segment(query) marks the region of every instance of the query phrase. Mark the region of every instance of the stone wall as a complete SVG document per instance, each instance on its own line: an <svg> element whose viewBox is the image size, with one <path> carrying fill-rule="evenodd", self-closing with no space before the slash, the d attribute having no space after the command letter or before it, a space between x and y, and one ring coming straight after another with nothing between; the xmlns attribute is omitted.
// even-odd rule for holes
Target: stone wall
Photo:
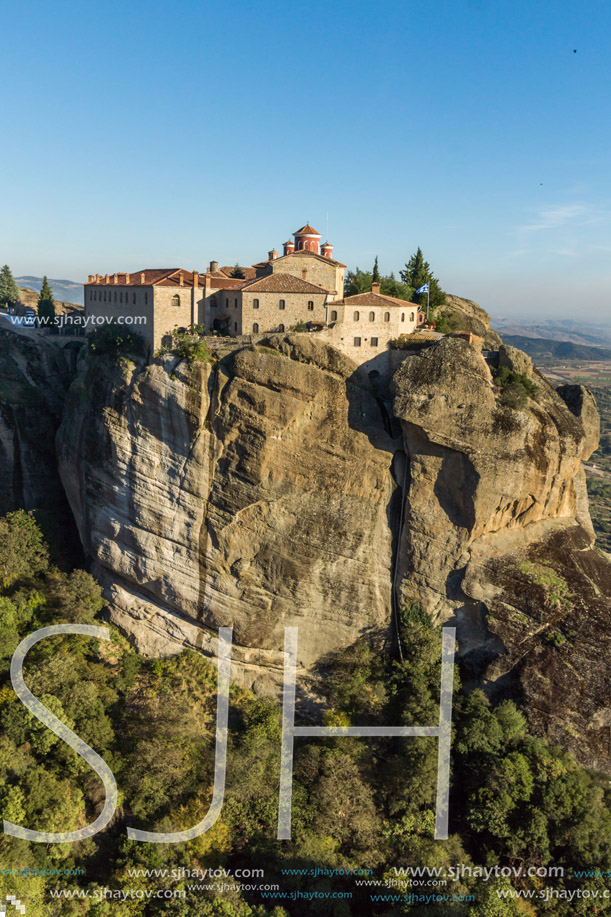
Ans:
<svg viewBox="0 0 611 917"><path fill-rule="evenodd" d="M330 260L326 263L315 256L308 257L302 253L284 256L271 262L271 268L274 273L288 273L299 278L318 285L325 289L336 293L336 298L342 298L344 291L344 280L345 268ZM304 268L307 272L304 279L303 273Z"/></svg>
<svg viewBox="0 0 611 917"><path fill-rule="evenodd" d="M329 305L329 327L324 333L326 340L361 365L375 354L386 352L390 341L402 334L412 333L417 326L417 310L411 303L406 303L406 307L395 306L383 307ZM338 314L335 324L332 320L334 311ZM385 314L389 314L389 321L384 320ZM355 339L360 339L360 345L355 344ZM358 321L354 319L355 314L359 315Z"/></svg>
<svg viewBox="0 0 611 917"><path fill-rule="evenodd" d="M165 343L164 338L172 333L175 327L185 327L197 321L204 292L202 288L195 288L195 297L193 287L183 286L155 286L154 291L154 321L153 350L157 350ZM180 303L177 307L173 302L175 296L179 297Z"/></svg>
<svg viewBox="0 0 611 917"><path fill-rule="evenodd" d="M259 332L279 331L279 324L284 325L284 330L288 330L299 322L306 322L310 321L325 322L326 318L326 294L306 293L276 293L249 291L242 291L242 325L243 333L251 333L256 322ZM285 304L285 308L281 310L279 306L281 299ZM309 311L308 306L309 301L314 304L314 308ZM259 308L253 307L256 299L259 303Z"/></svg>
<svg viewBox="0 0 611 917"><path fill-rule="evenodd" d="M103 326L104 320L124 323L128 329L138 333L144 338L147 345L151 350L154 346L153 298L153 287L147 286L99 285L87 285L85 287L85 314L87 321L86 329L88 333L95 328ZM106 302L103 298L106 293ZM97 298L93 299L94 294Z"/></svg>

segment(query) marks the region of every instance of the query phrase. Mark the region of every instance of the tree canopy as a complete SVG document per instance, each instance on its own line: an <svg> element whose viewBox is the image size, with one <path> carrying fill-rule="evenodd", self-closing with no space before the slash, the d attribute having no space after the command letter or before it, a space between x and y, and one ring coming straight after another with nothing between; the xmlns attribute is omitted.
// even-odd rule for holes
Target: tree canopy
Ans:
<svg viewBox="0 0 611 917"><path fill-rule="evenodd" d="M0 272L0 304L10 305L14 305L20 302L21 298L20 290L8 265L4 265Z"/></svg>
<svg viewBox="0 0 611 917"><path fill-rule="evenodd" d="M403 283L407 285L411 291L410 300L424 307L427 305L427 294L415 292L421 287L427 283L429 284L429 298L430 310L433 315L435 310L445 303L446 294L441 288L437 279L431 271L429 263L424 260L422 251L419 246L417 251L412 255L400 274Z"/></svg>

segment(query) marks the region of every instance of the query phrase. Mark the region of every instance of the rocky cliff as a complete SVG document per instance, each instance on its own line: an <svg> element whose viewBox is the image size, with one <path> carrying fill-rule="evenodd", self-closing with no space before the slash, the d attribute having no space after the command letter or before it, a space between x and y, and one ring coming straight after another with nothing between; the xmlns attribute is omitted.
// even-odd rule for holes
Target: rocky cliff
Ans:
<svg viewBox="0 0 611 917"><path fill-rule="evenodd" d="M303 335L272 339L267 347L238 347L214 364L178 362L175 358L144 367L130 364L118 371L104 361L90 363L86 374L73 385L58 438L60 469L85 548L110 596L112 617L146 652L173 653L186 643L214 653L218 626L233 625L237 679L268 691L281 679L284 626L299 626L299 662L305 671L324 655L366 635L386 638L390 624L394 526L391 520L397 488L393 476L393 454L403 444L389 435L384 408L368 388L352 380L355 366L335 351Z"/></svg>
<svg viewBox="0 0 611 917"><path fill-rule="evenodd" d="M60 422L65 396L74 375L71 355L39 336L7 328L0 330L0 513L23 507L29 510L37 510L49 535L51 527L69 542L73 541L73 522L58 473L55 449L55 434Z"/></svg>
<svg viewBox="0 0 611 917"><path fill-rule="evenodd" d="M519 350L501 346L494 363L466 341L448 337L423 352L405 358L391 378L366 379L348 359L310 335L278 335L257 346L226 342L211 363L188 363L173 357L148 365L89 357L70 389L57 435L60 474L87 554L106 589L111 617L145 653L168 654L189 645L213 655L218 626L234 626L235 678L261 692L276 692L282 676L283 627L298 625L300 678L304 679L327 654L357 640L393 641L393 599L422 604L436 620L456 622L463 677L489 690L522 699L535 729L571 750L587 765L611 771L611 688L608 678L610 563L594 546L581 465L598 442L598 417L591 393L577 385L554 390ZM528 398L513 407L495 378L527 380ZM15 376L24 358L20 345L7 370ZM14 444L14 422L5 441ZM37 380L25 362L30 385Z"/></svg>
<svg viewBox="0 0 611 917"><path fill-rule="evenodd" d="M611 686L609 682L611 563L593 547L594 535L589 516L582 463L598 445L599 420L593 396L582 386L562 386L557 392L535 371L528 356L510 347L500 349L500 365L534 382L537 390L520 411L502 404L502 390L494 384L490 366L477 350L460 339L445 338L435 347L405 361L393 377L395 415L401 420L410 476L399 555L401 590L405 601L418 601L440 620L452 619L457 625L464 670L475 682L483 681L490 692L512 693L524 701L533 725L552 741L571 749L584 764L610 770Z"/></svg>

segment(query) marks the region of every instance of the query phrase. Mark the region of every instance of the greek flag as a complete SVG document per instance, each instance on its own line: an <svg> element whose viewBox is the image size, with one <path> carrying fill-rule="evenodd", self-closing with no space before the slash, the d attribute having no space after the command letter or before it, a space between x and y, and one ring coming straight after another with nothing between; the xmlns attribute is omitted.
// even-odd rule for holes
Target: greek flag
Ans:
<svg viewBox="0 0 611 917"><path fill-rule="evenodd" d="M416 293L425 293L423 292L429 293L429 284L428 282L416 290Z"/></svg>

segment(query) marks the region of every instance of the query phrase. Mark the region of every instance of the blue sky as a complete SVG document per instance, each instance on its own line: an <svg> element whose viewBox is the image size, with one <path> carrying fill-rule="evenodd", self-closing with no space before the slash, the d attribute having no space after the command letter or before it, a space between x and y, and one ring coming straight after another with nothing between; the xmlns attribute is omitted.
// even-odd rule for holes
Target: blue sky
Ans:
<svg viewBox="0 0 611 917"><path fill-rule="evenodd" d="M609 57L611 6L607 0L382 2L247 2L32 2L14 2L3 10L2 114L0 263L9 262L15 273L84 279L87 273L171 266L202 269L208 261L253 263L308 219L324 233L327 221L336 256L351 266L370 267L377 253L383 272L398 271L419 244L446 290L478 301L493 314L601 318L611 314L611 139Z"/></svg>

